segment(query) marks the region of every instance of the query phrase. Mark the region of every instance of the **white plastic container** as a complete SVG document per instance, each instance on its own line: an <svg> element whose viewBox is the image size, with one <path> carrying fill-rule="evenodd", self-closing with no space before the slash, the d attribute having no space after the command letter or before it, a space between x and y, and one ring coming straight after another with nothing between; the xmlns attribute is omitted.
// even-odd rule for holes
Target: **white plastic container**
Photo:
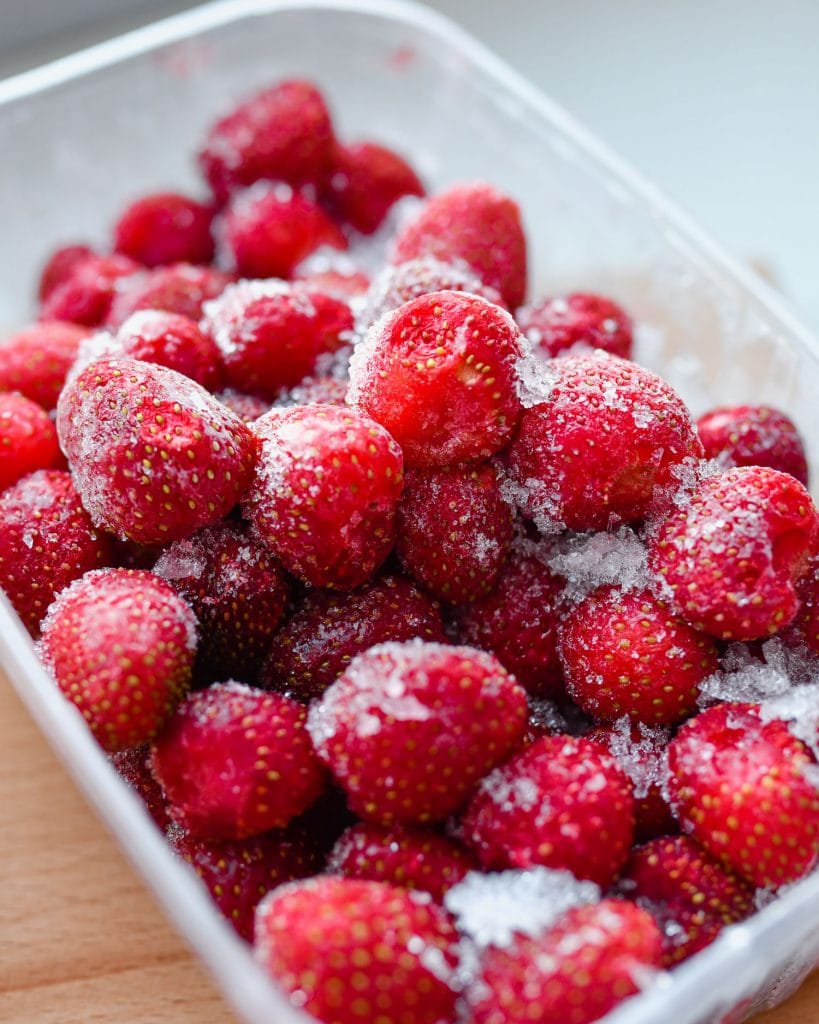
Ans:
<svg viewBox="0 0 819 1024"><path fill-rule="evenodd" d="M752 273L736 266L650 187L574 123L568 116L455 26L421 6L384 0L226 0L169 20L0 84L0 150L4 155L0 195L0 331L20 326L31 316L34 276L55 244L76 240L104 241L122 202L146 190L197 187L193 154L207 124L237 97L288 74L311 78L326 89L342 137L379 139L410 155L433 188L482 177L511 192L522 204L533 256L532 291L538 295L564 286L597 287L620 299L642 323L640 357L678 387L697 412L720 401L770 402L789 411L808 440L815 475L819 441L819 345ZM136 799L109 766L81 719L49 682L37 660L27 634L0 595L0 663L52 743L190 944L197 950L236 1009L251 1024L303 1021L254 964L245 947L219 918L194 873L176 861ZM792 888L749 922L727 930L718 942L646 993L608 1016L611 1024L715 1023L740 1002L750 1011L784 999L819 960L819 873Z"/></svg>

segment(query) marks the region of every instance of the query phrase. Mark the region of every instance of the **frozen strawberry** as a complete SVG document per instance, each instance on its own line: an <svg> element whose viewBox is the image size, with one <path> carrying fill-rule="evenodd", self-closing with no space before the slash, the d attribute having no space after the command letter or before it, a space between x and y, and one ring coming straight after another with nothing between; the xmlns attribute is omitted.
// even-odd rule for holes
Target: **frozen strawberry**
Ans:
<svg viewBox="0 0 819 1024"><path fill-rule="evenodd" d="M797 594L799 602L799 609L790 626L783 635L789 644L804 644L815 654L819 654L819 555L814 554L811 558L806 571L797 584Z"/></svg>
<svg viewBox="0 0 819 1024"><path fill-rule="evenodd" d="M323 405L273 409L250 426L261 447L255 477L244 501L245 513L256 533L292 574L314 586L350 589L367 581L385 560L393 544L395 514L403 483L402 457L397 444L379 424L359 412Z"/></svg>
<svg viewBox="0 0 819 1024"><path fill-rule="evenodd" d="M170 368L190 378L208 390L215 390L219 385L222 373L221 353L211 338L203 332L193 320L183 315L154 310L143 310L132 315L118 328L116 335L116 348L112 350L112 354L141 360Z"/></svg>
<svg viewBox="0 0 819 1024"><path fill-rule="evenodd" d="M42 407L17 392L0 393L0 492L33 471L64 465L55 428L51 420Z"/></svg>
<svg viewBox="0 0 819 1024"><path fill-rule="evenodd" d="M553 1021L562 1024L588 1024L601 1018L624 1000L640 991L641 983L661 967L661 936L651 916L644 910L627 901L607 899L595 904L572 908L541 936L517 935L508 946L491 947L485 954L478 977L467 997L471 1004L473 1024L530 1024L534 1021Z"/></svg>
<svg viewBox="0 0 819 1024"><path fill-rule="evenodd" d="M212 208L180 193L167 192L147 195L131 203L121 214L114 227L114 248L116 252L130 257L148 267L153 267L175 263L207 264L213 259L214 245L211 234Z"/></svg>
<svg viewBox="0 0 819 1024"><path fill-rule="evenodd" d="M258 183L248 190L235 193L226 211L221 229L223 235L225 252L242 278L289 278L297 265L323 245L342 250L347 248L347 242L340 230L320 207L285 184Z"/></svg>
<svg viewBox="0 0 819 1024"><path fill-rule="evenodd" d="M98 256L93 254L76 262L61 282L53 287L42 301L39 318L43 321L60 320L93 327L103 324L108 316L116 291L118 282L135 274L141 269L141 265L127 256L116 254L108 256Z"/></svg>
<svg viewBox="0 0 819 1024"><path fill-rule="evenodd" d="M255 935L256 957L285 992L307 1013L328 1024L359 1024L363 1021L394 1024L443 1024L454 1019L457 995L455 947L458 937L450 917L425 893L411 892L379 882L331 876L320 877L282 887L264 899L257 910Z"/></svg>
<svg viewBox="0 0 819 1024"><path fill-rule="evenodd" d="M108 538L94 527L67 472L59 470L41 470L23 478L0 494L0 585L32 635L36 635L41 621L53 599L64 587L88 571L107 565L111 554Z"/></svg>
<svg viewBox="0 0 819 1024"><path fill-rule="evenodd" d="M167 810L167 802L161 787L153 775L150 764L150 746L146 744L115 753L110 756L111 762L118 773L138 795L145 805L145 809L163 833L172 823Z"/></svg>
<svg viewBox="0 0 819 1024"><path fill-rule="evenodd" d="M675 485L681 467L693 464L703 453L690 413L674 390L658 376L625 360L601 355L554 360L550 367L551 381L541 401L525 410L518 434L505 455L509 475L517 486L518 505L543 531L554 532L565 527L574 530L605 530L624 522L640 521L648 512L657 489Z"/></svg>
<svg viewBox="0 0 819 1024"><path fill-rule="evenodd" d="M17 391L46 410L53 410L68 373L74 363L80 344L89 334L88 328L66 322L54 321L35 324L12 335L0 343L0 392Z"/></svg>
<svg viewBox="0 0 819 1024"><path fill-rule="evenodd" d="M775 888L796 880L814 867L819 856L819 792L803 771L813 761L806 747L792 735L784 721L761 722L755 705L723 704L704 711L684 725L669 747L669 789L672 806L683 828L727 868L758 887Z"/></svg>
<svg viewBox="0 0 819 1024"><path fill-rule="evenodd" d="M613 721L625 715L636 721L652 725L672 725L695 712L701 682L719 668L716 645L711 639L677 618L647 590L626 592L615 586L606 586L591 593L569 612L559 628L558 648L563 665L568 693L586 712L599 720Z"/></svg>
<svg viewBox="0 0 819 1024"><path fill-rule="evenodd" d="M708 412L697 421L697 428L708 459L716 459L723 468L738 466L766 466L792 475L804 485L808 484L808 468L803 442L793 421L781 411L767 406L744 406L722 407Z"/></svg>
<svg viewBox="0 0 819 1024"><path fill-rule="evenodd" d="M565 690L562 669L556 647L559 604L565 585L563 580L552 572L537 555L537 549L523 542L515 545L509 559L502 569L492 593L454 611L457 634L461 642L492 652L500 661L534 697L559 697Z"/></svg>
<svg viewBox="0 0 819 1024"><path fill-rule="evenodd" d="M665 967L670 967L697 952L715 939L724 926L744 920L755 910L753 890L744 882L727 872L688 836L658 837L636 849L624 870L619 887L625 896L643 906L656 917L663 931L663 958Z"/></svg>
<svg viewBox="0 0 819 1024"><path fill-rule="evenodd" d="M335 146L332 168L322 194L322 200L334 217L365 234L371 234L380 226L393 204L404 195L424 196L424 187L412 167L394 151L371 141L347 146L339 145Z"/></svg>
<svg viewBox="0 0 819 1024"><path fill-rule="evenodd" d="M241 839L285 826L315 801L324 787L325 773L317 759L305 727L306 711L301 705L279 694L267 693L232 681L190 694L154 743L151 766L168 799L170 816L195 837L211 839Z"/></svg>
<svg viewBox="0 0 819 1024"><path fill-rule="evenodd" d="M362 822L347 830L336 843L327 863L327 871L351 878L370 879L413 890L429 892L437 902L441 902L446 891L459 882L475 865L468 853L453 841L429 830L396 826L391 828Z"/></svg>
<svg viewBox="0 0 819 1024"><path fill-rule="evenodd" d="M283 884L312 876L322 870L324 857L297 821L287 828L238 840L218 841L198 839L176 827L169 832L170 845L175 852L192 866L207 887L219 910L244 940L252 942L256 907L265 895Z"/></svg>
<svg viewBox="0 0 819 1024"><path fill-rule="evenodd" d="M271 403L256 396L240 392L233 389L226 389L217 393L215 397L245 423L250 424L270 410Z"/></svg>
<svg viewBox="0 0 819 1024"><path fill-rule="evenodd" d="M485 869L526 868L538 865L570 871L578 878L591 880L604 887L612 883L625 863L633 840L634 806L631 783L613 756L603 746L582 738L556 734L536 741L486 778L471 801L462 821L463 838Z"/></svg>
<svg viewBox="0 0 819 1024"><path fill-rule="evenodd" d="M347 399L384 425L401 445L408 466L437 466L488 458L511 440L522 409L516 388L516 365L521 353L519 331L507 312L472 294L444 291L426 295L407 303L370 328L367 338L356 346L350 366L351 384Z"/></svg>
<svg viewBox="0 0 819 1024"><path fill-rule="evenodd" d="M740 467L700 481L688 501L655 526L649 545L649 565L662 579L671 609L696 628L720 639L751 640L772 635L786 626L797 614L798 602L795 584L807 568L808 556L819 533L819 518L807 490L791 476L768 468Z"/></svg>
<svg viewBox="0 0 819 1024"><path fill-rule="evenodd" d="M406 473L405 487L398 510L397 554L405 570L437 598L450 603L469 602L489 593L493 588L511 546L513 535L513 512L501 495L499 472L492 464L475 465L464 464L443 468L411 469Z"/></svg>
<svg viewBox="0 0 819 1024"><path fill-rule="evenodd" d="M121 281L118 285L105 321L107 328L115 330L133 314L143 310L158 310L185 316L195 321L201 317L205 302L218 297L234 279L233 275L212 267L200 267L185 263L178 263L141 272Z"/></svg>
<svg viewBox="0 0 819 1024"><path fill-rule="evenodd" d="M122 569L104 569L89 572L62 591L50 608L42 626L41 655L60 689L79 709L100 744L111 753L150 741L167 720L190 684L196 646L196 619L187 604L163 581L148 572Z"/></svg>
<svg viewBox="0 0 819 1024"><path fill-rule="evenodd" d="M312 291L317 291L348 302L366 293L370 285L370 280L366 274L352 266L347 269L336 268L326 265L324 269L313 268L309 259L295 270L293 276L295 280L300 281Z"/></svg>
<svg viewBox="0 0 819 1024"><path fill-rule="evenodd" d="M65 279L70 276L75 266L90 256L94 255L93 250L83 244L71 244L59 248L53 252L42 269L38 286L37 298L43 302L58 285L62 284Z"/></svg>
<svg viewBox="0 0 819 1024"><path fill-rule="evenodd" d="M382 824L423 824L443 819L459 808L481 778L515 749L522 739L526 718L526 694L491 655L464 647L452 647L416 640L401 644L383 643L354 658L349 667L310 708L309 729L319 754L347 794L350 808L367 820Z"/></svg>
<svg viewBox="0 0 819 1024"><path fill-rule="evenodd" d="M262 90L244 100L211 127L199 157L200 166L218 201L224 202L232 191L262 179L282 181L294 186L319 182L331 167L334 142L330 116L321 93L309 82L293 79Z"/></svg>
<svg viewBox="0 0 819 1024"><path fill-rule="evenodd" d="M172 542L224 517L242 496L251 480L256 453L254 437L239 419L196 383L170 369L130 359L118 359L93 362L64 389L58 407L58 431L84 504L95 523L119 535L144 544Z"/></svg>
<svg viewBox="0 0 819 1024"><path fill-rule="evenodd" d="M308 593L302 604L274 637L262 676L262 685L278 690L305 702L319 697L349 664L352 658L375 645L389 641L401 642L415 638L443 642L445 638L439 606L411 582L398 575L387 575L349 593L316 590Z"/></svg>
<svg viewBox="0 0 819 1024"><path fill-rule="evenodd" d="M346 407L346 395L348 388L348 382L342 378L323 376L307 376L295 387L282 389L275 402L276 407L288 407L296 405L334 405L342 408Z"/></svg>
<svg viewBox="0 0 819 1024"><path fill-rule="evenodd" d="M394 244L392 263L400 263L429 256L447 263L465 262L480 278L484 284L497 289L508 309L515 309L523 303L526 289L527 267L526 242L518 206L512 199L485 183L455 186L431 198L416 217L400 231Z"/></svg>
<svg viewBox="0 0 819 1024"><path fill-rule="evenodd" d="M550 298L518 310L516 314L517 322L540 356L551 358L573 351L582 355L582 350L601 349L612 355L627 359L631 359L633 346L633 327L631 319L621 307L611 300L593 293L573 293L565 296Z"/></svg>
<svg viewBox="0 0 819 1024"><path fill-rule="evenodd" d="M308 291L304 286L275 281L243 281L228 288L220 299L205 306L204 329L215 341L222 353L228 386L273 401L282 387L292 387L317 370L317 364L339 350L352 337L353 319L347 303L318 292Z"/></svg>

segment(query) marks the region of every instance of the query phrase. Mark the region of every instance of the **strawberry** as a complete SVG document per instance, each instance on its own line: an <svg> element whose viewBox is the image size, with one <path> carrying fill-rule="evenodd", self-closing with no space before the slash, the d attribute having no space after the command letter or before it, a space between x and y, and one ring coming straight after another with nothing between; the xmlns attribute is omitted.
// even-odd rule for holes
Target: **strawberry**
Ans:
<svg viewBox="0 0 819 1024"><path fill-rule="evenodd" d="M529 692L536 697L560 697L564 692L563 674L556 647L559 602L564 589L564 581L552 572L538 555L538 548L525 542L516 543L508 560L501 570L494 590L488 595L454 610L454 621L460 642L492 652Z"/></svg>
<svg viewBox="0 0 819 1024"><path fill-rule="evenodd" d="M288 594L288 585L284 573L266 549L245 536L238 526L224 522L203 529L191 537L178 540L165 549L152 570L168 582L192 607L200 624L200 640L195 673L198 683L230 678L255 682L272 637L283 615Z"/></svg>
<svg viewBox="0 0 819 1024"><path fill-rule="evenodd" d="M806 489L789 475L764 467L739 467L698 482L688 500L655 525L649 544L649 567L663 579L670 609L694 627L720 639L753 640L777 633L796 616L798 605L795 583L806 572L809 553L819 533L819 517Z"/></svg>
<svg viewBox="0 0 819 1024"><path fill-rule="evenodd" d="M404 491L399 504L397 521L398 535L396 551L403 568L437 598L452 603L468 602L491 592L511 546L513 537L513 512L501 495L499 472L492 464L473 465L463 464L443 468L411 469L407 471Z"/></svg>
<svg viewBox="0 0 819 1024"><path fill-rule="evenodd" d="M256 396L240 392L233 389L226 389L217 393L215 397L235 414L243 423L250 424L270 410L271 403Z"/></svg>
<svg viewBox="0 0 819 1024"><path fill-rule="evenodd" d="M518 206L512 199L485 183L457 185L429 199L418 215L400 231L394 243L391 263L398 263L429 256L447 263L463 261L478 275L484 284L497 289L509 310L521 305L525 297L527 270L526 242Z"/></svg>
<svg viewBox="0 0 819 1024"><path fill-rule="evenodd" d="M171 818L198 839L241 839L286 826L317 799L324 786L325 774L316 757L305 727L306 711L301 705L278 694L267 693L232 681L189 694L156 740L152 752L152 768L168 799Z"/></svg>
<svg viewBox="0 0 819 1024"><path fill-rule="evenodd" d="M803 771L813 760L804 744L791 735L786 724L778 719L763 723L754 704L724 704L705 710L683 726L669 747L669 788L672 807L684 829L727 869L759 887L777 887L796 880L813 868L819 857L819 793Z"/></svg>
<svg viewBox="0 0 819 1024"><path fill-rule="evenodd" d="M391 1024L443 1024L454 1019L457 994L455 945L458 937L450 917L427 894L409 891L374 881L322 876L281 887L266 897L256 911L255 956L283 990L305 1012L328 1024L359 1024L363 1021Z"/></svg>
<svg viewBox="0 0 819 1024"><path fill-rule="evenodd" d="M342 250L347 249L347 241L340 230L321 208L303 195L292 190L288 185L260 182L250 188L236 193L232 196L220 228L223 237L225 258L231 260L241 278L289 278L297 266L317 249L326 246Z"/></svg>
<svg viewBox="0 0 819 1024"><path fill-rule="evenodd" d="M132 314L116 331L116 346L110 350L114 356L123 356L167 367L185 375L211 392L218 387L222 376L221 354L212 339L202 331L194 321L183 315L156 310L145 310Z"/></svg>
<svg viewBox="0 0 819 1024"><path fill-rule="evenodd" d="M624 1000L637 993L653 972L661 967L661 936L650 915L628 901L606 899L596 904L574 907L540 936L517 935L507 947L492 947L485 953L478 978L467 995L474 1024L530 1024L534 1021L553 1021L562 1024L588 1024L599 1019Z"/></svg>
<svg viewBox="0 0 819 1024"><path fill-rule="evenodd" d="M462 822L463 839L485 869L526 868L538 865L571 871L577 878L589 879L604 887L612 883L625 862L632 843L634 824L634 805L631 783L613 756L604 747L586 739L557 734L537 740L486 778L468 806Z"/></svg>
<svg viewBox="0 0 819 1024"><path fill-rule="evenodd" d="M400 155L385 147L368 141L348 146L335 145L332 168L321 195L322 201L334 217L364 234L372 234L381 225L394 203L404 196L424 196L424 187L411 166Z"/></svg>
<svg viewBox="0 0 819 1024"><path fill-rule="evenodd" d="M254 439L247 426L195 382L165 367L124 358L98 361L85 368L63 391L58 406L58 431L84 504L96 524L140 543L172 542L224 517L236 503L250 482L256 453Z"/></svg>
<svg viewBox="0 0 819 1024"><path fill-rule="evenodd" d="M599 720L614 721L624 715L650 725L672 725L695 712L701 682L719 669L717 650L713 640L674 617L648 590L626 592L615 586L605 586L594 591L568 612L558 631L558 649L563 665L568 693L586 712Z"/></svg>
<svg viewBox="0 0 819 1024"><path fill-rule="evenodd" d="M64 465L54 425L43 408L19 393L0 393L0 493L28 474L38 470Z"/></svg>
<svg viewBox="0 0 819 1024"><path fill-rule="evenodd" d="M437 902L442 902L445 892L462 880L474 866L472 858L455 842L431 831L416 828L398 827L389 828L369 823L359 823L346 830L336 843L329 857L326 870L349 878L370 879L413 890L429 892Z"/></svg>
<svg viewBox="0 0 819 1024"><path fill-rule="evenodd" d="M383 424L401 445L408 466L430 467L488 458L508 442L514 431L522 409L516 392L516 365L521 353L519 331L508 313L475 295L443 290L408 302L372 327L365 340L356 346L350 366L351 385L347 400Z"/></svg>
<svg viewBox="0 0 819 1024"><path fill-rule="evenodd" d="M516 314L517 322L539 355L548 359L568 353L580 354L589 349L601 349L612 355L627 359L631 359L633 346L633 327L631 319L621 307L611 300L593 293L572 293L565 296L545 299L538 303L519 309Z"/></svg>
<svg viewBox="0 0 819 1024"><path fill-rule="evenodd" d="M303 378L301 382L291 388L282 389L274 403L276 407L288 407L296 405L333 405L344 408L346 404L345 400L348 387L348 381L336 377L322 376L308 376Z"/></svg>
<svg viewBox="0 0 819 1024"><path fill-rule="evenodd" d="M75 262L66 276L48 292L41 304L39 319L43 321L67 321L91 327L102 325L108 316L119 282L137 273L141 268L140 264L126 256L117 254L106 256L92 254Z"/></svg>
<svg viewBox="0 0 819 1024"><path fill-rule="evenodd" d="M491 655L463 647L452 647L418 641L380 644L357 656L317 702L310 707L308 726L319 754L347 794L350 808L367 820L382 824L423 824L443 819L458 809L484 775L515 750L522 738L526 719L525 693Z"/></svg>
<svg viewBox="0 0 819 1024"><path fill-rule="evenodd" d="M797 592L799 607L797 614L783 636L791 644L805 644L813 654L819 654L819 555L813 554L808 564L808 568L797 584Z"/></svg>
<svg viewBox="0 0 819 1024"><path fill-rule="evenodd" d="M36 636L41 621L53 599L64 587L90 570L107 565L112 554L107 537L95 529L67 472L59 470L41 470L23 478L0 494L0 585L31 634Z"/></svg>
<svg viewBox="0 0 819 1024"><path fill-rule="evenodd" d="M150 747L145 744L112 754L109 759L117 772L136 793L145 805L145 809L158 827L164 832L172 823L168 813L168 807L163 790L152 773L150 763Z"/></svg>
<svg viewBox="0 0 819 1024"><path fill-rule="evenodd" d="M85 244L71 244L56 249L49 257L42 269L38 285L37 297L41 303L49 296L52 291L70 275L76 265L95 253Z"/></svg>
<svg viewBox="0 0 819 1024"><path fill-rule="evenodd" d="M245 99L211 127L199 156L200 167L218 202L223 203L236 188L250 185L261 179L284 181L295 186L321 181L331 166L334 142L330 116L321 92L309 82L293 79L262 90Z"/></svg>
<svg viewBox="0 0 819 1024"><path fill-rule="evenodd" d="M623 893L653 914L663 929L663 958L665 967L671 967L702 949L715 939L724 926L744 920L754 911L754 893L747 884L726 871L689 836L658 837L636 849L624 870L619 886Z"/></svg>
<svg viewBox="0 0 819 1024"><path fill-rule="evenodd" d="M244 510L257 535L296 577L314 586L352 588L368 580L383 562L393 544L395 514L403 482L402 457L397 444L379 424L356 411L321 405L273 409L250 426L261 447L255 477L244 501Z"/></svg>
<svg viewBox="0 0 819 1024"><path fill-rule="evenodd" d="M260 682L266 687L278 690L305 702L319 697L357 655L377 644L389 641L403 641L415 638L441 642L445 640L439 607L433 600L417 589L412 582L398 575L387 575L341 595L334 591L310 591L289 621L275 634Z"/></svg>
<svg viewBox="0 0 819 1024"><path fill-rule="evenodd" d="M518 434L504 456L509 474L517 489L518 506L545 532L610 529L620 523L640 521L648 512L657 489L670 487L681 468L701 457L702 449L689 411L671 387L655 374L622 359L601 355L563 358L548 365L551 381L538 402L524 411Z"/></svg>
<svg viewBox="0 0 819 1024"><path fill-rule="evenodd" d="M106 328L115 330L133 314L145 310L158 310L185 316L195 321L200 319L205 302L219 296L234 279L233 275L212 267L200 267L185 263L168 265L134 274L118 283L105 322Z"/></svg>
<svg viewBox="0 0 819 1024"><path fill-rule="evenodd" d="M211 232L212 208L180 193L167 192L147 195L133 202L122 212L114 227L114 248L116 252L130 257L148 267L184 262L195 264L208 264L215 254Z"/></svg>
<svg viewBox="0 0 819 1024"><path fill-rule="evenodd" d="M785 413L767 406L742 405L734 407L720 407L705 414L696 423L708 459L716 459L723 468L739 466L765 466L790 474L806 487L808 482L808 467L803 442L794 423Z"/></svg>
<svg viewBox="0 0 819 1024"><path fill-rule="evenodd" d="M111 753L149 741L164 724L190 684L196 645L196 619L187 604L163 581L143 570L103 569L89 572L61 592L50 608L42 626L41 655L59 688L77 706L100 744Z"/></svg>
<svg viewBox="0 0 819 1024"><path fill-rule="evenodd" d="M298 820L285 829L233 841L215 841L196 838L178 828L171 829L168 834L170 844L175 853L190 864L207 887L219 910L243 939L252 943L256 907L267 893L286 883L311 876L322 869L323 858Z"/></svg>
<svg viewBox="0 0 819 1024"><path fill-rule="evenodd" d="M54 321L38 323L15 333L0 343L0 392L17 391L47 411L54 409L68 373L74 363L80 344L89 334L88 328L66 322Z"/></svg>
<svg viewBox="0 0 819 1024"><path fill-rule="evenodd" d="M295 386L309 374L316 372L318 362L331 356L350 339L353 325L352 315L347 303L321 293L308 291L304 286L277 281L243 281L228 288L219 299L206 305L203 326L222 352L228 386L274 401L281 388Z"/></svg>

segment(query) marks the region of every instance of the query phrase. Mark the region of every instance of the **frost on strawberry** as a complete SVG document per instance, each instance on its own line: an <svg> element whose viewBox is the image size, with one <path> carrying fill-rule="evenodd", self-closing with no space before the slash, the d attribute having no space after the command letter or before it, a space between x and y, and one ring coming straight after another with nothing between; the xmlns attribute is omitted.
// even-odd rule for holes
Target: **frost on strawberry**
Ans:
<svg viewBox="0 0 819 1024"><path fill-rule="evenodd" d="M613 301L602 296L590 293L573 293L569 295L546 299L520 309L516 313L517 321L538 355L545 359L567 354L581 355L584 350L599 349L625 359L631 358L633 346L633 324L627 313Z"/></svg>

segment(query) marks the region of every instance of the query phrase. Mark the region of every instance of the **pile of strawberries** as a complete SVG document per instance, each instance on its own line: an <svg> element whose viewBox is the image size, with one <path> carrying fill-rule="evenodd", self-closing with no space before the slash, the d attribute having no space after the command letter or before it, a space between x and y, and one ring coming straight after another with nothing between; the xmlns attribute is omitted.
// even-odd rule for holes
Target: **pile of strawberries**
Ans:
<svg viewBox="0 0 819 1024"><path fill-rule="evenodd" d="M811 665L819 650L819 517L808 493L805 452L793 422L773 408L746 406L713 410L697 423L670 385L633 361L633 322L612 300L582 292L526 304L527 244L516 202L487 184L457 185L429 199L407 161L381 145L338 142L322 94L308 82L286 81L248 97L212 127L198 156L210 199L163 193L139 198L116 221L110 253L74 244L56 252L41 275L39 321L0 344L0 584L33 636L50 674L226 916L295 1004L328 1024L591 1022L751 914L761 899L812 871L819 855L818 733L778 714L752 686L732 697L722 684L736 660L763 672L773 644L807 666L801 689L816 702ZM372 279L374 252L387 262Z"/></svg>

